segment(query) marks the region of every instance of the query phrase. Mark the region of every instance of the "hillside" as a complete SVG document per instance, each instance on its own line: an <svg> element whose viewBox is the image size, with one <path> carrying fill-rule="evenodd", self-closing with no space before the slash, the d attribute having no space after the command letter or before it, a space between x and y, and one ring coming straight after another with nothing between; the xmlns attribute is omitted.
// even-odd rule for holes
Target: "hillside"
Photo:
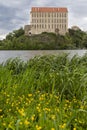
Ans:
<svg viewBox="0 0 87 130"><path fill-rule="evenodd" d="M87 47L87 34L84 32L80 30L76 31L71 29L69 29L68 33L64 36L57 34L44 32L41 34L29 36L25 36L24 31L21 27L19 30L16 30L11 33L8 34L4 40L0 41L0 50L51 50L68 49L86 49Z"/></svg>

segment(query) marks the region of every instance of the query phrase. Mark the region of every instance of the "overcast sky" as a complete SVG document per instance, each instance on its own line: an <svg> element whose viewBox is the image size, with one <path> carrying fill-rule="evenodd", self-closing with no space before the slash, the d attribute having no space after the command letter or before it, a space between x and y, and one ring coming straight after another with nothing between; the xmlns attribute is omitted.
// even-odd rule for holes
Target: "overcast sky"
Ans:
<svg viewBox="0 0 87 130"><path fill-rule="evenodd" d="M10 32L13 32L11 31L21 28L19 27L24 27L24 25L29 24L30 19L29 16L30 11L32 6L41 7L67 7L68 9L68 16L69 20L68 25L69 28L74 25L75 25L79 26L82 30L87 31L87 0L0 0L0 39L4 37L4 36Z"/></svg>

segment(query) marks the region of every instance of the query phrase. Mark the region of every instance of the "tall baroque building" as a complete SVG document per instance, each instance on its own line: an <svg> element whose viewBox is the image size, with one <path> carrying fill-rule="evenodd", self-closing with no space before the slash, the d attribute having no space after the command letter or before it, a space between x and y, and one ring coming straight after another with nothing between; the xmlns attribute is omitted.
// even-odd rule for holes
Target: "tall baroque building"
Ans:
<svg viewBox="0 0 87 130"><path fill-rule="evenodd" d="M30 17L31 20L30 21L31 30L31 34L39 34L43 32L51 32L58 33L64 35L68 30L68 12L67 8L63 7L65 8L45 7L33 7L31 8Z"/></svg>

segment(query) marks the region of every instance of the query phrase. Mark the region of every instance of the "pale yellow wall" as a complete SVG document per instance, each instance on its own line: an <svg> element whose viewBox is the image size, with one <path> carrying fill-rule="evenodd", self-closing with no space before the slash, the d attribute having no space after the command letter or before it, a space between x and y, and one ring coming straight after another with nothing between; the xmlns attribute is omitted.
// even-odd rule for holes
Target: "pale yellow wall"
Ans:
<svg viewBox="0 0 87 130"><path fill-rule="evenodd" d="M32 27L31 28L31 33L34 34L38 34L44 32L55 32L55 29L58 28L59 29L59 33L61 34L65 34L67 32L68 28L68 13L63 12L65 13L54 12L52 13L44 12L46 13L42 12L44 13L40 12L32 12L30 13L31 17L31 23L30 23Z"/></svg>

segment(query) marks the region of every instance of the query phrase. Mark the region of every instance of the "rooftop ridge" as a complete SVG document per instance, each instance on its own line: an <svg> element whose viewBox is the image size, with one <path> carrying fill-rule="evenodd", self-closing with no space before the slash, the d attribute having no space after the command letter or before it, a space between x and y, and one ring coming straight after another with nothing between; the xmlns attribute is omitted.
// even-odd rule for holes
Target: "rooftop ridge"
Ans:
<svg viewBox="0 0 87 130"><path fill-rule="evenodd" d="M31 12L68 12L67 8L65 7L32 7L31 10Z"/></svg>

